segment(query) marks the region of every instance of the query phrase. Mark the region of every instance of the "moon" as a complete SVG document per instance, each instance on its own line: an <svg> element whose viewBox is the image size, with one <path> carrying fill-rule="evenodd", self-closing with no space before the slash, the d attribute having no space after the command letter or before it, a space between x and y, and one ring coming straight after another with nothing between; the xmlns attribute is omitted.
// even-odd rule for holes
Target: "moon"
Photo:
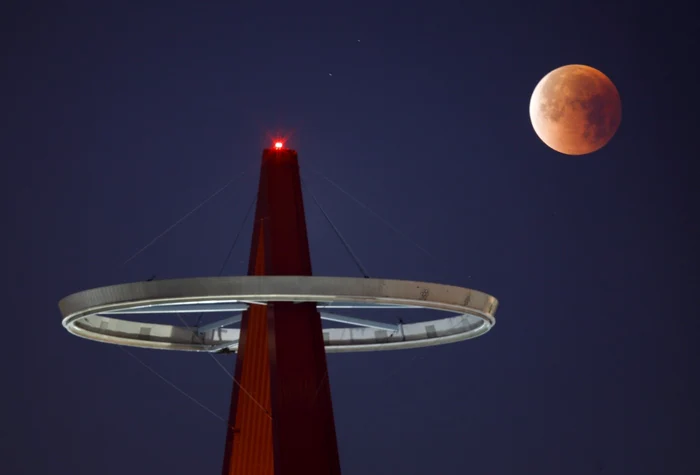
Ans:
<svg viewBox="0 0 700 475"><path fill-rule="evenodd" d="M531 122L538 137L551 148L565 155L584 155L597 151L606 145L616 133L621 121L621 101L618 91L613 83L605 74L594 68L584 65L567 65L551 71L539 81L531 97L529 109Z"/></svg>

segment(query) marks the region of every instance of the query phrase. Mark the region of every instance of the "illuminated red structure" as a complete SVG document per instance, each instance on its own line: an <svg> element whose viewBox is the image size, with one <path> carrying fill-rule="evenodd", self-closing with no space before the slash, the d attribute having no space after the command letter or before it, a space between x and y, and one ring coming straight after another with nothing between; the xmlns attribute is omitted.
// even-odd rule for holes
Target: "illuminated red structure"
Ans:
<svg viewBox="0 0 700 475"><path fill-rule="evenodd" d="M222 475L338 475L340 468L321 320L315 303L271 302L267 305L252 305L243 315L235 373L236 382L232 394ZM249 264L248 275L291 275L308 276L312 274L297 153L276 142L273 148L264 150L263 154Z"/></svg>
<svg viewBox="0 0 700 475"><path fill-rule="evenodd" d="M325 352L352 352L409 349L449 344L481 336L493 328L498 301L495 297L472 289L424 282L369 278L329 277L312 276L297 154L278 141L263 153L248 276L206 277L133 282L85 290L66 296L59 303L63 327L72 334L98 342L153 349L216 353L238 351L228 426L222 475L340 475L340 469ZM336 308L432 309L454 315L405 324L374 321L318 311L316 301L322 310ZM185 327L126 319L122 315L192 311L199 310L228 313L240 310L244 313L191 328L181 319ZM321 318L352 326L322 329ZM240 321L241 329L225 328ZM126 353L153 370L123 347ZM350 246L337 234L351 255Z"/></svg>

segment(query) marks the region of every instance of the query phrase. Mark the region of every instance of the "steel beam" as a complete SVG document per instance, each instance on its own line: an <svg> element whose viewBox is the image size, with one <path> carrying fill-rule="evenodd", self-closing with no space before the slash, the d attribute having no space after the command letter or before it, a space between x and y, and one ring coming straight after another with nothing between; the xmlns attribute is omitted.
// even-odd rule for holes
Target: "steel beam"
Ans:
<svg viewBox="0 0 700 475"><path fill-rule="evenodd" d="M237 314L228 318L207 324L201 325L196 329L199 334L202 334L212 330L231 325L241 322L243 315L241 312L241 314Z"/></svg>
<svg viewBox="0 0 700 475"><path fill-rule="evenodd" d="M399 331L401 327L397 324L394 324L374 321L352 317L325 312L320 313L322 319L340 323L346 323L352 325L386 330L391 331Z"/></svg>

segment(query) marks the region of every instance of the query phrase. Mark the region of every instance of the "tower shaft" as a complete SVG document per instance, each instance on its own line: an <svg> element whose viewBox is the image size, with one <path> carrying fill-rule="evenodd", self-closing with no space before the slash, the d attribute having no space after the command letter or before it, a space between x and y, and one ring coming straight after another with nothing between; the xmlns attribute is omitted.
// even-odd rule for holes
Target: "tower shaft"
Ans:
<svg viewBox="0 0 700 475"><path fill-rule="evenodd" d="M321 322L315 303L270 302L266 305L252 305L243 315L231 404L222 475L340 475L340 468ZM263 154L248 275L311 275L311 266L297 155L293 150L266 149Z"/></svg>

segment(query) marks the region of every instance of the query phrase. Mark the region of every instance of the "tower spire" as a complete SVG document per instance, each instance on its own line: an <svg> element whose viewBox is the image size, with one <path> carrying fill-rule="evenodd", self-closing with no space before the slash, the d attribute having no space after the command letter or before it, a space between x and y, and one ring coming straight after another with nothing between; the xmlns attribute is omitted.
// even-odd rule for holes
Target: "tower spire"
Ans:
<svg viewBox="0 0 700 475"><path fill-rule="evenodd" d="M266 305L252 305L243 315L235 374L237 383L233 388L222 475L340 475L340 468L321 320L315 303L270 302ZM308 276L312 273L301 186L297 153L276 142L274 147L263 152L254 226L248 275L267 275Z"/></svg>

